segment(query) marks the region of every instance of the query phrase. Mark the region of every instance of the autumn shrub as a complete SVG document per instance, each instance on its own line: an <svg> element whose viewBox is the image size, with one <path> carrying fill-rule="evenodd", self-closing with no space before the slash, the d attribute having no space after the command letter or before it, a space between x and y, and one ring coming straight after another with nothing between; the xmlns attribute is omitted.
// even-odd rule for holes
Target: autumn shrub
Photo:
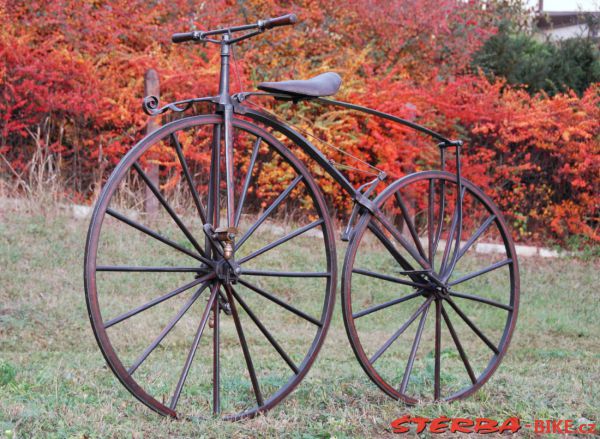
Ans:
<svg viewBox="0 0 600 439"><path fill-rule="evenodd" d="M501 80L492 82L471 67L472 57L497 30L493 10L476 1L438 0L392 0L385 3L371 0L302 0L292 3L272 0L205 2L127 0L62 0L50 1L34 0L8 3L0 11L0 168L5 179L13 182L17 190L31 189L32 173L42 184L50 178L61 180L64 191L77 200L92 202L106 176L141 134L147 118L140 110L144 72L151 67L159 71L163 101L214 94L218 70L218 48L211 46L169 44L169 34L195 27L201 29L247 22L292 11L298 14L302 22L294 28L274 31L236 47L233 89L252 89L257 81L306 77L329 70L339 71L345 81L338 97L390 112L465 141L464 168L467 177L485 188L500 205L522 239L562 241L572 234L581 234L598 241L599 145L599 87L593 84L579 97L569 90L552 96L528 93ZM297 125L397 177L436 166L439 157L435 143L394 124L348 111L323 111L309 103L277 105L271 102L261 102ZM347 213L352 204L336 185L313 168L332 206L341 214ZM359 185L369 177L358 171L347 171L352 181ZM335 151L327 151L335 161L348 160ZM364 165L349 161L354 166L366 171Z"/></svg>

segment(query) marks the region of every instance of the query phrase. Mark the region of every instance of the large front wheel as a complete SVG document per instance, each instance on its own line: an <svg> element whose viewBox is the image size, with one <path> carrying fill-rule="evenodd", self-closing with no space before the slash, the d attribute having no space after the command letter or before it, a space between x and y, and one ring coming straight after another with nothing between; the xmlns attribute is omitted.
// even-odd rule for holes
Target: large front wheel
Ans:
<svg viewBox="0 0 600 439"><path fill-rule="evenodd" d="M470 395L483 385L495 371L507 350L516 321L519 301L519 277L515 249L508 229L499 209L483 192L468 181L463 181L460 198L455 175L445 172L429 171L410 175L393 183L374 200L375 213L365 212L359 220L346 254L342 284L342 299L345 326L356 357L369 377L385 392L392 397L413 404L423 400L456 400Z"/></svg>
<svg viewBox="0 0 600 439"><path fill-rule="evenodd" d="M236 118L231 131L225 129L221 115L193 116L166 125L137 144L119 163L103 189L92 216L85 253L85 288L90 321L101 350L115 375L136 398L162 415L201 417L215 415L230 419L247 417L271 408L289 394L309 371L324 340L331 316L336 280L335 248L330 220L323 197L305 166L279 141L261 127ZM233 154L225 154L225 135L232 139Z"/></svg>

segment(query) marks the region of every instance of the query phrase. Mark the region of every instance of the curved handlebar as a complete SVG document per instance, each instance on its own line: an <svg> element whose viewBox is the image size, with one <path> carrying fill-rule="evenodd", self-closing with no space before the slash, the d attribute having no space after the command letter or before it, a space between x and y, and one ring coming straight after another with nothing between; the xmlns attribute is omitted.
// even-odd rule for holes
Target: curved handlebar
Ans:
<svg viewBox="0 0 600 439"><path fill-rule="evenodd" d="M181 43L189 41L200 41L219 42L205 37L223 34L229 34L233 32L256 30L253 32L248 33L232 41L233 42L240 41L269 29L276 27L291 25L297 23L298 19L295 14L287 14L282 16L274 18L270 18L263 20L259 20L256 24L245 25L222 29L206 31L205 32L197 31L181 33L176 33L172 35L171 39L173 43Z"/></svg>

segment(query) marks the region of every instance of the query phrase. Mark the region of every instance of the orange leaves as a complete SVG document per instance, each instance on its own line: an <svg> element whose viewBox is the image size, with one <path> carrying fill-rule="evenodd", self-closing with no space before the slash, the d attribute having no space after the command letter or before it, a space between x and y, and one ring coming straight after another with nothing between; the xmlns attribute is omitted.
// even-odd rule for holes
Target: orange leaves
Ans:
<svg viewBox="0 0 600 439"><path fill-rule="evenodd" d="M571 233L582 233L598 240L598 222L600 214L600 99L597 86L592 87L581 99L572 94L557 95L551 98L541 94L532 97L521 90L508 87L502 83L491 84L483 76L462 76L444 81L434 78L423 84L398 80L393 82L371 81L370 95L357 97L363 103L402 116L440 131L451 138L461 138L465 140L463 152L463 171L466 177L484 188L492 196L515 226L522 239L541 241L550 238L560 241ZM419 168L414 164L433 165L438 156L431 152L431 143L414 144L416 135L408 136L400 130L370 120L367 125L370 135L377 140L377 146L372 146L374 152L383 147L382 161L379 165L394 175ZM392 133L389 146L382 142L386 135ZM391 148L396 140L397 150Z"/></svg>
<svg viewBox="0 0 600 439"><path fill-rule="evenodd" d="M389 112L443 133L448 137L465 139L463 173L493 196L525 240L562 240L571 233L583 233L597 240L600 202L600 85L591 86L580 99L574 93L533 96L500 80L491 83L479 74L468 74L471 56L495 30L490 10L477 1L433 0L299 0L292 3L273 0L191 2L184 0L153 2L142 0L60 0L52 1L34 0L10 3L0 13L0 150L18 171L26 170L36 146L29 133L43 130L47 148L57 155L71 186L90 197L99 166L109 171L142 134L147 118L140 110L144 71L153 67L160 73L162 102L217 93L219 50L215 46L172 45L168 39L173 32L245 23L293 11L301 20L296 27L278 29L236 47L235 54L243 88L251 90L258 81L307 77L330 69L339 72L345 81L338 98ZM361 114L329 108L323 111L308 103L292 106L284 104L276 111L295 124L363 160L377 165L395 178L419 170L436 167L439 156L435 142L405 128ZM262 200L277 196L292 173L275 163L266 163L255 197L258 209ZM352 201L314 164L311 169L337 212L348 212ZM356 186L371 178L365 165L347 158L334 149L322 148L334 161L360 169L345 172ZM211 158L197 149L208 137L180 138L181 145L194 160L205 163ZM176 171L178 164L164 149L157 157L162 169ZM237 74L232 75L232 90L238 90ZM302 194L293 193L302 206ZM166 185L175 185L175 176Z"/></svg>

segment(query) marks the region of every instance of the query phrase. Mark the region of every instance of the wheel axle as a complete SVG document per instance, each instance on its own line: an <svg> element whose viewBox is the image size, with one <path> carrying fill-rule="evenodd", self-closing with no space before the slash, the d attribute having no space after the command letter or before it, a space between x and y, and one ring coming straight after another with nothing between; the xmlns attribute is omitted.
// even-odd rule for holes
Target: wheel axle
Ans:
<svg viewBox="0 0 600 439"><path fill-rule="evenodd" d="M428 287L424 293L424 296L428 298L429 297L434 296L436 300L441 300L446 298L450 296L448 288L446 285L440 286L435 283L429 283Z"/></svg>

